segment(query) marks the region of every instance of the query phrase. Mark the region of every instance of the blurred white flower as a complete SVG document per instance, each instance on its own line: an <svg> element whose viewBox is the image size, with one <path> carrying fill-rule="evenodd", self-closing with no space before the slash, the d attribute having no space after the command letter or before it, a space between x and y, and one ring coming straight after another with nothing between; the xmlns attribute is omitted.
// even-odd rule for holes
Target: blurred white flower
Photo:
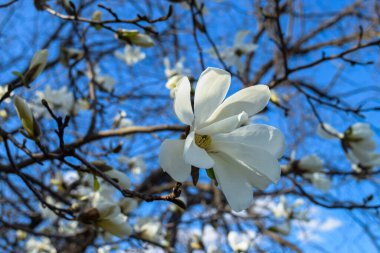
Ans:
<svg viewBox="0 0 380 253"><path fill-rule="evenodd" d="M228 233L227 240L228 238L228 243L235 253L236 252L247 252L251 244L251 239L247 234L243 233L239 233L235 231L231 231Z"/></svg>
<svg viewBox="0 0 380 253"><path fill-rule="evenodd" d="M142 238L149 241L156 242L161 242L162 240L162 236L161 231L162 229L161 224L159 221L152 219L148 217L144 217L146 218L141 218L137 219L135 226L134 224L134 229L136 233L137 234Z"/></svg>
<svg viewBox="0 0 380 253"><path fill-rule="evenodd" d="M37 239L34 237L30 237L32 238L28 239L25 245L25 249L27 253L43 253L41 252L48 253L57 253L57 251L51 243L50 239L45 237L41 237L41 239Z"/></svg>
<svg viewBox="0 0 380 253"><path fill-rule="evenodd" d="M375 153L376 148L376 144L373 140L373 136L374 134L369 124L359 122L349 127L344 133L340 133L330 125L324 123L323 125L325 129L323 129L321 124L318 128L318 132L321 137L329 139L334 138L340 139L343 148L348 159L354 164L365 167L371 168L376 166L380 166L380 154Z"/></svg>
<svg viewBox="0 0 380 253"><path fill-rule="evenodd" d="M170 95L173 99L175 96L175 92L177 88L178 82L185 76L190 75L190 69L185 68L184 65L184 58L182 58L177 62L175 64L173 68L171 68L170 62L169 58L165 57L164 60L165 71L165 75L167 78L166 88L170 90Z"/></svg>
<svg viewBox="0 0 380 253"><path fill-rule="evenodd" d="M330 178L326 175L322 173L304 173L303 176L304 178L309 179L314 186L315 187L320 190L325 192L329 190L331 187L331 182Z"/></svg>
<svg viewBox="0 0 380 253"><path fill-rule="evenodd" d="M134 123L133 122L131 119L127 118L127 113L123 110L122 110L117 113L117 114L113 119L112 127L113 126L115 128L123 128L133 126Z"/></svg>
<svg viewBox="0 0 380 253"><path fill-rule="evenodd" d="M119 206L113 202L108 201L102 198L97 199L99 200L93 202L93 205L97 212L98 216L95 222L97 226L102 227L105 231L110 233L120 238L124 238L132 233L132 229L130 225L129 225L127 221L127 217L123 214L122 214Z"/></svg>
<svg viewBox="0 0 380 253"><path fill-rule="evenodd" d="M241 57L250 53L251 53L256 50L257 46L256 44L249 42L251 43L245 43L244 40L250 32L251 31L245 30L241 30L236 33L234 43L232 47L228 48L226 48L220 52L220 56L229 67L235 66L238 72L242 73L244 69L243 70L244 66L241 61ZM215 58L217 58L217 55L214 49L210 49L210 55Z"/></svg>
<svg viewBox="0 0 380 253"><path fill-rule="evenodd" d="M115 34L116 38L131 44L142 47L153 47L155 44L152 38L147 34L140 33L138 30L134 30L118 29Z"/></svg>
<svg viewBox="0 0 380 253"><path fill-rule="evenodd" d="M119 203L120 209L121 207L121 212L126 215L133 211L134 210L138 207L138 201L134 199L130 198L123 198Z"/></svg>
<svg viewBox="0 0 380 253"><path fill-rule="evenodd" d="M305 204L303 200L299 198L294 201L293 204L289 204L286 199L285 196L282 195L278 204L272 207L271 209L276 218L281 218L290 219L294 218L295 219L304 219L304 216L300 210L295 210ZM298 215L298 213L302 214L303 215Z"/></svg>
<svg viewBox="0 0 380 253"><path fill-rule="evenodd" d="M278 159L282 156L284 148L284 137L278 129L270 126L257 124L240 127L250 117L261 111L268 103L271 93L266 85L257 85L243 89L224 100L230 85L231 74L223 70L214 68L209 68L201 74L195 91L194 104L194 113L191 105L190 94L190 81L186 78L182 78L177 90L174 102L174 108L176 115L181 122L190 126L190 132L185 140L166 140L161 144L159 157L161 166L175 181L184 182L190 175L192 166L205 169L212 168L215 177L233 210L238 211L246 209L253 200L252 186L262 189L266 188L269 183L278 181L281 173Z"/></svg>
<svg viewBox="0 0 380 253"><path fill-rule="evenodd" d="M141 52L139 47L129 46L131 45L126 45L124 49L124 53L122 53L118 51L115 52L115 56L126 63L129 66L131 66L144 59L145 59L146 56L144 52Z"/></svg>
<svg viewBox="0 0 380 253"><path fill-rule="evenodd" d="M64 86L57 90L52 89L48 84L43 92L39 91L35 92L37 97L32 105L33 112L34 111L37 117L41 117L41 116L49 118L51 117L49 113L45 107L41 104L41 100L44 99L47 101L51 109L55 112L59 112L63 115L70 115L74 108L75 104L74 96L72 92L68 90L66 86Z"/></svg>
<svg viewBox="0 0 380 253"><path fill-rule="evenodd" d="M95 72L94 81L96 82L100 89L104 91L109 93L113 92L115 84L115 80L109 75L102 75L99 67L97 67L95 68Z"/></svg>
<svg viewBox="0 0 380 253"><path fill-rule="evenodd" d="M310 155L302 157L298 162L298 168L304 170L304 171L315 172L319 172L323 170L323 162L318 156L313 154L314 155Z"/></svg>

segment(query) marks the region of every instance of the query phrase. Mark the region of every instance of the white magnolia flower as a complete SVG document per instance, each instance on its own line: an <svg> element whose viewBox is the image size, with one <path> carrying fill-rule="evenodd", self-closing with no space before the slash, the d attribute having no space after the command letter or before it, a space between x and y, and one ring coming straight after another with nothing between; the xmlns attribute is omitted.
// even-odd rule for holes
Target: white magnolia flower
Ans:
<svg viewBox="0 0 380 253"><path fill-rule="evenodd" d="M49 86L46 86L43 92L39 91L35 92L37 97L32 107L35 112L37 117L43 116L49 118L50 118L50 115L45 107L41 104L41 100L44 99L47 101L50 107L53 111L57 111L64 115L70 115L73 110L75 105L74 94L68 90L66 86L62 87L57 90L53 89Z"/></svg>
<svg viewBox="0 0 380 253"><path fill-rule="evenodd" d="M174 103L174 110L179 120L185 124L190 125L190 132L185 140L166 140L161 144L159 157L161 167L176 181L183 182L188 178L191 172L191 166L208 169L213 168L216 179L233 210L240 211L247 208L253 199L252 186L262 189L266 188L269 183L278 181L280 177L280 167L277 159L282 156L284 148L284 137L278 129L270 126L257 124L240 127L242 122L246 122L247 118L261 111L268 103L271 93L266 85L258 85L243 89L223 101L230 86L230 74L224 70L213 68L209 68L201 74L195 91L194 104L194 113L191 105L190 92L190 81L184 77L179 84Z"/></svg>
<svg viewBox="0 0 380 253"><path fill-rule="evenodd" d="M230 231L227 237L228 243L235 253L236 252L246 252L249 248L251 243L251 239L247 234L239 233L234 231Z"/></svg>
<svg viewBox="0 0 380 253"><path fill-rule="evenodd" d="M94 80L99 86L100 89L106 92L111 93L114 89L115 84L115 80L109 75L102 75L99 67L96 67L95 70L95 75Z"/></svg>
<svg viewBox="0 0 380 253"><path fill-rule="evenodd" d="M177 62L175 64L173 68L171 68L170 62L169 58L166 57L164 60L165 72L165 76L166 76L168 80L166 84L166 88L170 90L170 95L173 99L174 98L178 83L183 77L188 75L192 72L189 71L191 70L184 67L184 58L182 58Z"/></svg>
<svg viewBox="0 0 380 253"><path fill-rule="evenodd" d="M126 215L133 211L134 210L138 207L138 201L134 199L130 198L123 198L119 203L120 209L121 207L121 212Z"/></svg>
<svg viewBox="0 0 380 253"><path fill-rule="evenodd" d="M319 172L323 170L323 161L316 155L309 155L301 158L298 162L298 168L304 170L304 171L315 172Z"/></svg>
<svg viewBox="0 0 380 253"><path fill-rule="evenodd" d="M123 128L133 126L134 123L133 122L131 119L127 118L127 113L123 110L122 110L117 113L117 114L113 119L113 124L112 124L114 128Z"/></svg>
<svg viewBox="0 0 380 253"><path fill-rule="evenodd" d="M232 47L230 48L226 48L222 51L220 52L220 56L229 67L235 66L238 72L242 73L244 67L241 61L241 57L250 53L251 53L256 50L257 46L256 44L252 43L245 43L244 40L246 36L251 32L247 30L241 30L236 33L234 43ZM212 57L217 58L217 55L213 48L210 52L210 53Z"/></svg>
<svg viewBox="0 0 380 253"><path fill-rule="evenodd" d="M271 208L272 211L276 218L280 218L291 219L291 218L302 219L304 218L303 215L298 215L298 213L303 214L297 210L296 209L303 205L304 201L303 200L299 198L294 201L293 204L289 204L286 199L285 196L282 195L278 204L272 207Z"/></svg>
<svg viewBox="0 0 380 253"><path fill-rule="evenodd" d="M142 238L146 240L154 242L158 242L162 240L161 235L161 228L162 230L161 223L158 221L147 217L145 218L138 218L134 227L135 232Z"/></svg>
<svg viewBox="0 0 380 253"><path fill-rule="evenodd" d="M130 180L126 174L117 170L113 169L112 170L108 170L104 172L106 175L116 182L124 189L130 188L131 184Z"/></svg>
<svg viewBox="0 0 380 253"><path fill-rule="evenodd" d="M118 51L115 52L115 56L126 63L129 66L131 66L144 59L145 59L146 56L144 52L141 52L139 47L135 47L128 45L126 45L124 49L124 53L121 53Z"/></svg>
<svg viewBox="0 0 380 253"><path fill-rule="evenodd" d="M331 181L329 177L322 173L305 173L307 174L303 174L303 177L310 180L313 185L318 189L322 191L328 191L331 187Z"/></svg>
<svg viewBox="0 0 380 253"><path fill-rule="evenodd" d="M42 253L40 252L49 253L57 253L57 251L51 243L50 239L45 237L43 237L39 240L38 240L33 237L27 241L25 245L25 249L27 253Z"/></svg>
<svg viewBox="0 0 380 253"><path fill-rule="evenodd" d="M124 238L132 233L132 227L128 224L127 219L125 215L121 213L120 207L116 204L105 199L100 198L93 203L96 210L98 214L98 217L95 222L97 226L102 227L105 231L110 233L120 238Z"/></svg>
<svg viewBox="0 0 380 253"><path fill-rule="evenodd" d="M380 154L376 153L375 154L376 144L372 139L374 134L369 124L359 122L349 127L344 133L340 133L330 125L324 123L323 125L325 129L323 129L321 125L318 128L318 132L321 137L329 139L334 138L339 138L344 149L345 153L347 157L352 163L371 168L375 166L380 166Z"/></svg>

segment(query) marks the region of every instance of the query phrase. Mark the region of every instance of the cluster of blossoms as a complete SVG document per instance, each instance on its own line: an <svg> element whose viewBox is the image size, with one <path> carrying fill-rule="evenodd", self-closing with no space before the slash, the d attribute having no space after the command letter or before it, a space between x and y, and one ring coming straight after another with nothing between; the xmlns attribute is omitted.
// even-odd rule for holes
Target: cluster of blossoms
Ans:
<svg viewBox="0 0 380 253"><path fill-rule="evenodd" d="M161 167L176 181L183 182L190 176L192 166L207 169L220 186L232 209L238 211L248 208L253 199L252 186L264 190L270 183L279 181L281 171L278 159L282 156L284 149L284 137L278 129L270 126L259 124L246 125L249 118L264 109L270 98L270 92L268 87L264 85L257 85L243 89L224 100L230 85L231 75L222 69L208 68L201 75L195 90L194 103L194 111L191 102L191 88L190 81L185 77L180 80L175 96L174 105L175 114L182 123L190 126L190 131L185 140L165 140L161 145L159 158Z"/></svg>
<svg viewBox="0 0 380 253"><path fill-rule="evenodd" d="M376 166L380 166L380 154L375 152L376 148L376 144L373 139L374 134L369 124L365 123L356 123L351 126L343 133L341 133L331 126L325 123L323 125L319 125L318 129L318 133L322 138L329 139L339 139L347 157L351 161L353 165L353 169L357 171L365 170L369 170Z"/></svg>
<svg viewBox="0 0 380 253"><path fill-rule="evenodd" d="M170 90L170 95L173 99L175 97L175 93L179 82L182 78L188 75L190 75L190 69L185 68L184 65L184 58L182 58L177 62L175 64L173 68L171 68L170 62L169 58L165 58L164 61L165 71L165 75L167 79L166 85L166 88Z"/></svg>
<svg viewBox="0 0 380 253"><path fill-rule="evenodd" d="M253 43L244 43L244 40L250 32L247 30L242 30L244 31L239 31L235 36L234 45L230 48L225 48L221 53L220 51L220 56L225 63L230 67L235 66L238 72L241 73L243 72L243 68L244 66L241 61L241 58L245 55L249 54L255 51L257 47L257 45ZM210 55L215 58L218 58L218 56L214 49L210 49Z"/></svg>

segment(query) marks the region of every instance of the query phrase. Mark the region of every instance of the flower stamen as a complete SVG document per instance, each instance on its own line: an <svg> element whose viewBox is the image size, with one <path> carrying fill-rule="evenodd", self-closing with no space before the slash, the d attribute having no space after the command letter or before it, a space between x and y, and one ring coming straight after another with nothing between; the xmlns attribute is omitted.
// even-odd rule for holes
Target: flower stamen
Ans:
<svg viewBox="0 0 380 253"><path fill-rule="evenodd" d="M207 135L203 135L195 134L195 141L196 145L200 147L200 148L207 149L210 147L212 141L211 136Z"/></svg>

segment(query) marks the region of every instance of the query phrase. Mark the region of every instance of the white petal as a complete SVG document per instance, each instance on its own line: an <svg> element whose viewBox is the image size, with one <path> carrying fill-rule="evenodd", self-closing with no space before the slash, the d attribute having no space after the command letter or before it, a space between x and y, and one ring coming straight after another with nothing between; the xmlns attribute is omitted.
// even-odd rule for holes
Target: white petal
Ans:
<svg viewBox="0 0 380 253"><path fill-rule="evenodd" d="M233 158L238 162L248 167L262 175L266 177L273 182L277 182L279 180L281 172L280 166L275 156L264 149L258 147L245 145L240 143L228 142L213 142L213 147L217 151L224 153Z"/></svg>
<svg viewBox="0 0 380 253"><path fill-rule="evenodd" d="M330 125L326 123L322 123L324 124L319 124L317 130L318 135L322 138L327 139L343 138L343 134L338 132L337 130Z"/></svg>
<svg viewBox="0 0 380 253"><path fill-rule="evenodd" d="M267 125L261 124L252 124L237 129L230 133L226 134L220 134L213 136L213 142L221 141L222 142L232 142L239 143L251 146L259 147L266 150L277 158L279 158L284 154L285 141L284 137L280 131L276 128Z"/></svg>
<svg viewBox="0 0 380 253"><path fill-rule="evenodd" d="M235 46L238 45L242 44L244 39L245 39L245 37L251 32L248 30L240 30L242 31L238 31L235 36L234 44Z"/></svg>
<svg viewBox="0 0 380 253"><path fill-rule="evenodd" d="M365 150L361 149L356 147L358 146L352 145L352 150L351 148L352 153L360 162L360 164L364 165L370 161L373 153L367 150Z"/></svg>
<svg viewBox="0 0 380 253"><path fill-rule="evenodd" d="M298 167L301 169L312 172L317 172L322 170L323 168L323 161L316 155L310 155L306 156L299 160Z"/></svg>
<svg viewBox="0 0 380 253"><path fill-rule="evenodd" d="M197 130L197 133L203 135L211 135L219 133L228 133L234 130L239 127L243 124L247 122L248 118L248 117L247 113L243 112L239 114L232 116L228 118L218 121L199 130Z"/></svg>
<svg viewBox="0 0 380 253"><path fill-rule="evenodd" d="M229 88L231 80L231 77L229 73L221 69L213 68L207 68L201 75L198 81L197 86L195 92L194 104L195 124L196 126L205 121L214 111L221 103L225 97ZM242 109L240 112L234 114L242 113Z"/></svg>
<svg viewBox="0 0 380 253"><path fill-rule="evenodd" d="M351 146L355 146L358 149L366 150L368 151L372 151L376 149L376 143L370 138L366 138L359 141L351 141L350 144Z"/></svg>
<svg viewBox="0 0 380 253"><path fill-rule="evenodd" d="M215 176L229 204L234 211L241 211L249 207L253 200L253 195L252 186L248 182L248 180L242 172L241 174L241 169L236 169L236 163L230 162L233 160L228 158L228 157L221 154L211 154L215 161L214 170Z"/></svg>
<svg viewBox="0 0 380 253"><path fill-rule="evenodd" d="M358 122L360 123L356 123L350 127L352 131L351 136L351 137L356 138L368 138L372 137L373 133L373 132L369 124L365 123L364 123Z"/></svg>
<svg viewBox="0 0 380 253"><path fill-rule="evenodd" d="M110 217L106 219L97 221L97 225L101 227L106 231L120 238L124 238L132 233L132 227L128 224L127 219L127 217L120 213L112 217Z"/></svg>
<svg viewBox="0 0 380 253"><path fill-rule="evenodd" d="M207 121L208 122L214 122L240 113L244 111L249 115L247 116L252 116L264 109L268 102L270 98L270 91L267 85L255 85L241 90L229 97L218 107Z"/></svg>
<svg viewBox="0 0 380 253"><path fill-rule="evenodd" d="M187 137L185 143L184 154L184 158L186 162L196 167L201 168L209 168L213 167L214 163L213 159L209 156L205 149L203 149L196 145L194 139L194 132L191 132Z"/></svg>
<svg viewBox="0 0 380 253"><path fill-rule="evenodd" d="M126 174L123 173L114 169L112 170L106 171L105 174L115 181L124 189L126 189L130 187L131 185L131 183L129 179Z"/></svg>
<svg viewBox="0 0 380 253"><path fill-rule="evenodd" d="M174 105L174 109L177 116L180 121L185 124L190 125L192 124L194 118L191 103L190 96L191 86L189 81L187 77L183 77L178 83L177 88L175 95Z"/></svg>
<svg viewBox="0 0 380 253"><path fill-rule="evenodd" d="M184 146L185 140L166 140L161 144L159 157L160 165L164 171L168 173L173 179L179 182L183 182L190 176L191 170L191 165L186 163L183 158Z"/></svg>

